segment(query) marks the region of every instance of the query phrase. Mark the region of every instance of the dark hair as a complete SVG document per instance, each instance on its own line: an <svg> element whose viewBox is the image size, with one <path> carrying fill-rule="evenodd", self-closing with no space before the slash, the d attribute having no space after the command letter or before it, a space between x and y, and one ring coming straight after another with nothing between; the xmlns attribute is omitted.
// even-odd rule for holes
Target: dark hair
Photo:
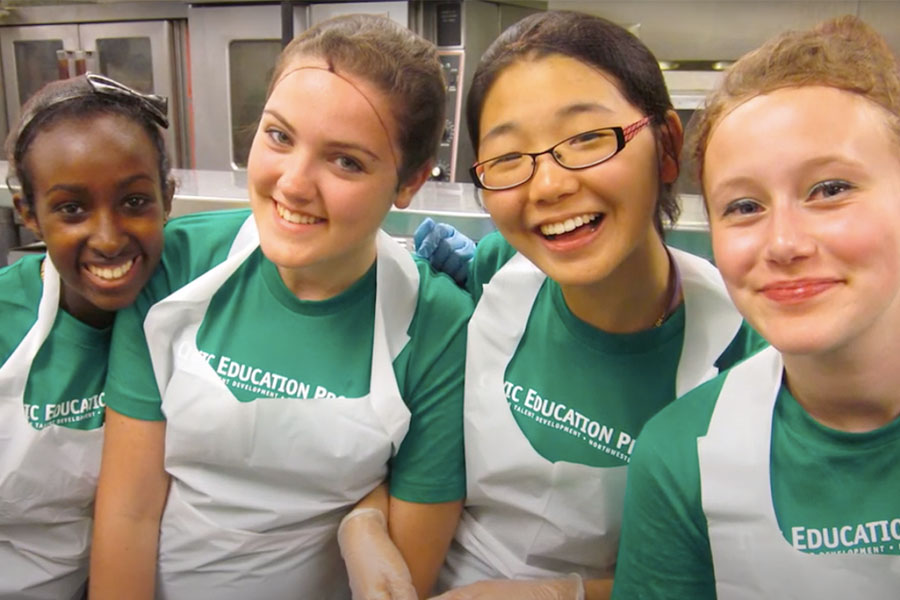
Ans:
<svg viewBox="0 0 900 600"><path fill-rule="evenodd" d="M305 31L285 47L278 59L267 94L268 97L290 63L300 56L316 56L326 61L330 71L344 70L373 84L391 100L393 118L397 125L397 138L402 154L398 171L400 182L404 183L420 168L435 156L444 125L445 87L442 68L434 45L407 29L385 17L370 15L346 15L327 20Z"/></svg>
<svg viewBox="0 0 900 600"><path fill-rule="evenodd" d="M705 110L699 114L697 125L688 141L688 151L695 161L698 179L702 185L703 165L710 135L714 127L737 106L754 97L787 87L818 86L831 87L860 95L885 109L888 122L896 139L900 141L900 64L882 36L873 28L855 16L848 15L826 21L809 30L785 32L768 41L759 48L741 57L729 70L718 88L707 98Z"/></svg>
<svg viewBox="0 0 900 600"><path fill-rule="evenodd" d="M172 183L170 162L161 130L157 124L158 118L152 114L136 99L132 100L123 95L112 95L95 91L84 75L77 77L48 83L35 93L23 106L19 119L6 140L6 151L9 163L9 174L18 180L24 201L32 208L34 204L32 177L26 161L30 147L39 133L64 120L84 121L106 115L117 115L122 116L141 126L145 130L157 153L160 184L164 196L168 195Z"/></svg>
<svg viewBox="0 0 900 600"><path fill-rule="evenodd" d="M567 56L600 70L614 78L626 99L646 116L650 117L655 132L659 135L659 129L666 126L666 115L673 107L657 60L648 48L627 30L603 18L570 11L550 11L531 15L509 27L491 45L482 57L473 79L467 98L467 127L476 155L478 151L481 114L488 91L504 69L518 60L537 59L556 54ZM676 221L680 210L671 183L661 183L657 204L656 225L661 234L663 214L672 224ZM663 149L678 165L678 154L670 145L667 133L661 136Z"/></svg>

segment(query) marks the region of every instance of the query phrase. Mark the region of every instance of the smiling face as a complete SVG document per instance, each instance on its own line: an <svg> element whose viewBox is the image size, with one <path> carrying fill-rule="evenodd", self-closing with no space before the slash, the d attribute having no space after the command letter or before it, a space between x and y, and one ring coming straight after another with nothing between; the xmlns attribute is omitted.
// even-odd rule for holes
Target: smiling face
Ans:
<svg viewBox="0 0 900 600"><path fill-rule="evenodd" d="M137 123L121 115L101 114L81 120L63 119L36 135L27 153L26 162L33 184L34 204L29 207L20 197L15 200L25 224L46 243L48 252L62 279L61 306L78 319L98 327L110 323L114 312L132 303L157 266L163 246L163 226L170 202L161 185L157 150L146 131Z"/></svg>
<svg viewBox="0 0 900 600"><path fill-rule="evenodd" d="M647 253L649 246L661 244L654 223L660 180L656 142L651 127L643 127L617 156L604 163L582 170L568 170L558 165L549 155L539 156L533 179L515 188L501 191L483 191L484 204L504 237L519 251L561 285L592 285L610 278L626 280L634 275L633 263ZM604 127L626 127L644 116L626 100L615 83L603 73L567 56L553 55L542 58L516 61L502 71L485 97L480 124L478 161L516 152L540 152L575 134Z"/></svg>
<svg viewBox="0 0 900 600"><path fill-rule="evenodd" d="M286 284L300 297L312 299L332 296L349 286L368 270L375 258L375 235L390 206L406 207L424 179L424 174L398 188L397 163L401 159L388 99L363 79L342 73L337 75L324 69L326 63L314 58L300 58L286 68L267 101L248 159L248 176L251 207L259 229L262 251L278 268Z"/></svg>
<svg viewBox="0 0 900 600"><path fill-rule="evenodd" d="M713 128L707 149L703 182L708 204L715 257L733 300L751 324L773 345L786 354L821 354L855 348L883 349L879 336L894 336L900 321L900 147L890 130L884 110L860 96L833 88L813 86L783 89L753 98L737 107Z"/></svg>

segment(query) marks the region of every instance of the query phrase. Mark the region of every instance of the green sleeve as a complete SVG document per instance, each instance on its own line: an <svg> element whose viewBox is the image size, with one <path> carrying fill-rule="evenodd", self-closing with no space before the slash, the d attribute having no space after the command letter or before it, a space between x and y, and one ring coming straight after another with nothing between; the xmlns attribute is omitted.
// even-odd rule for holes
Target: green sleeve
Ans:
<svg viewBox="0 0 900 600"><path fill-rule="evenodd" d="M715 364L719 371L723 372L755 354L760 350L768 346L768 342L745 321L743 321L741 327L736 335L724 352L720 355Z"/></svg>
<svg viewBox="0 0 900 600"><path fill-rule="evenodd" d="M161 408L161 400L155 379L143 328L143 320L150 305L149 294L146 287L140 298L131 307L118 311L113 330L108 371L104 397L107 406L120 413L135 419L154 421L164 420Z"/></svg>
<svg viewBox="0 0 900 600"><path fill-rule="evenodd" d="M390 491L392 496L409 502L434 503L458 500L465 496L465 475L462 410L467 322L472 310L472 299L455 285L452 279L443 274L436 274L424 260L417 259L421 279L418 305L409 331L410 341L395 361L395 370L403 396L411 413L409 430L391 464Z"/></svg>
<svg viewBox="0 0 900 600"><path fill-rule="evenodd" d="M105 402L115 411L130 417L143 420L163 420L159 390L156 384L143 327L145 317L153 305L225 259L235 234L249 214L248 209L210 213L198 213L174 219L167 224L165 230L165 244L160 265L133 305L117 314L112 337L109 367L105 389Z"/></svg>
<svg viewBox="0 0 900 600"><path fill-rule="evenodd" d="M623 526L614 583L612 600L716 600L716 589L706 520L702 510L697 438L705 434L714 404L725 378L720 376L694 390L664 409L649 421L638 438L628 470Z"/></svg>
<svg viewBox="0 0 900 600"><path fill-rule="evenodd" d="M0 327L0 365L4 364L35 323L43 288L40 276L40 263L46 255L30 255L21 258L10 266L0 268L0 313L3 317L3 327Z"/></svg>
<svg viewBox="0 0 900 600"><path fill-rule="evenodd" d="M499 232L495 231L487 235L479 241L473 258L469 265L469 276L466 283L468 291L477 302L481 295L484 286L502 266L516 254L516 250L505 240Z"/></svg>

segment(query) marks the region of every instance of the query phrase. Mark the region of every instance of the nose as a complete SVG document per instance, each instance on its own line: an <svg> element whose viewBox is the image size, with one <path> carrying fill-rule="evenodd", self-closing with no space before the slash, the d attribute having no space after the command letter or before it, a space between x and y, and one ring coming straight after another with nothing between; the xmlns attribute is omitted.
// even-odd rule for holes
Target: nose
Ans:
<svg viewBox="0 0 900 600"><path fill-rule="evenodd" d="M764 250L767 260L779 264L786 265L811 256L815 251L815 241L804 218L801 210L788 203L777 203L772 209L767 244Z"/></svg>
<svg viewBox="0 0 900 600"><path fill-rule="evenodd" d="M314 195L316 189L313 162L308 153L299 149L285 156L281 166L281 172L279 176L277 185L279 192L283 195L283 199L296 202L309 201Z"/></svg>
<svg viewBox="0 0 900 600"><path fill-rule="evenodd" d="M92 231L88 241L88 247L101 256L111 258L118 256L129 243L129 237L119 216L111 209L98 211L91 223Z"/></svg>
<svg viewBox="0 0 900 600"><path fill-rule="evenodd" d="M532 202L557 202L576 192L579 185L577 175L574 171L565 168L558 164L548 152L536 157L534 174L528 184L529 197Z"/></svg>

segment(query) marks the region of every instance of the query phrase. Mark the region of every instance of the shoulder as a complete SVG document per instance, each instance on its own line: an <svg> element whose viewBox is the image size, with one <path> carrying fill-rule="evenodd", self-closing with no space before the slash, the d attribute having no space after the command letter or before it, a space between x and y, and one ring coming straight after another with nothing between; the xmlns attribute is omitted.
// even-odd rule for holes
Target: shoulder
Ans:
<svg viewBox="0 0 900 600"><path fill-rule="evenodd" d="M679 398L651 418L640 433L629 465L623 522L613 596L615 600L636 598L671 599L676 598L715 599L715 581L709 549L707 526L702 507L697 439L705 435L725 376L720 375Z"/></svg>
<svg viewBox="0 0 900 600"><path fill-rule="evenodd" d="M249 209L227 210L195 213L174 218L165 225L166 258L181 246L200 246L207 248L220 244L229 244L243 223L250 214Z"/></svg>
<svg viewBox="0 0 900 600"><path fill-rule="evenodd" d="M35 321L43 287L40 278L40 262L45 255L25 256L7 267L0 268L0 313L3 317L3 323L0 329L0 358L4 362L26 334Z"/></svg>
<svg viewBox="0 0 900 600"><path fill-rule="evenodd" d="M419 274L419 294L415 319L426 318L430 320L443 321L447 324L467 321L472 311L473 303L471 296L459 288L450 276L436 271L425 259L415 256L414 258Z"/></svg>
<svg viewBox="0 0 900 600"><path fill-rule="evenodd" d="M168 222L165 227L165 241L161 263L154 276L145 288L145 295L152 301L159 300L201 275L225 259L235 237L241 226L251 214L248 209L196 213L175 218Z"/></svg>
<svg viewBox="0 0 900 600"><path fill-rule="evenodd" d="M408 329L409 342L395 364L403 389L409 392L435 377L433 370L436 366L447 372L439 374L438 378L448 377L457 371L463 372L467 324L473 309L473 302L470 296L459 288L449 276L434 271L426 260L415 258L420 277L417 303L413 317Z"/></svg>
<svg viewBox="0 0 900 600"><path fill-rule="evenodd" d="M696 458L696 440L706 434L713 411L727 373L721 373L714 378L705 382L665 407L648 421L641 432L636 446L635 457L651 454L663 460L671 460L677 457L681 458L688 454Z"/></svg>
<svg viewBox="0 0 900 600"><path fill-rule="evenodd" d="M506 241L499 232L495 231L487 235L478 242L470 271L468 286L476 300L480 297L483 286L517 253L516 249Z"/></svg>
<svg viewBox="0 0 900 600"><path fill-rule="evenodd" d="M18 303L23 300L36 303L40 296L40 292L42 288L40 276L40 264L46 254L24 256L9 266L0 268L0 301Z"/></svg>

